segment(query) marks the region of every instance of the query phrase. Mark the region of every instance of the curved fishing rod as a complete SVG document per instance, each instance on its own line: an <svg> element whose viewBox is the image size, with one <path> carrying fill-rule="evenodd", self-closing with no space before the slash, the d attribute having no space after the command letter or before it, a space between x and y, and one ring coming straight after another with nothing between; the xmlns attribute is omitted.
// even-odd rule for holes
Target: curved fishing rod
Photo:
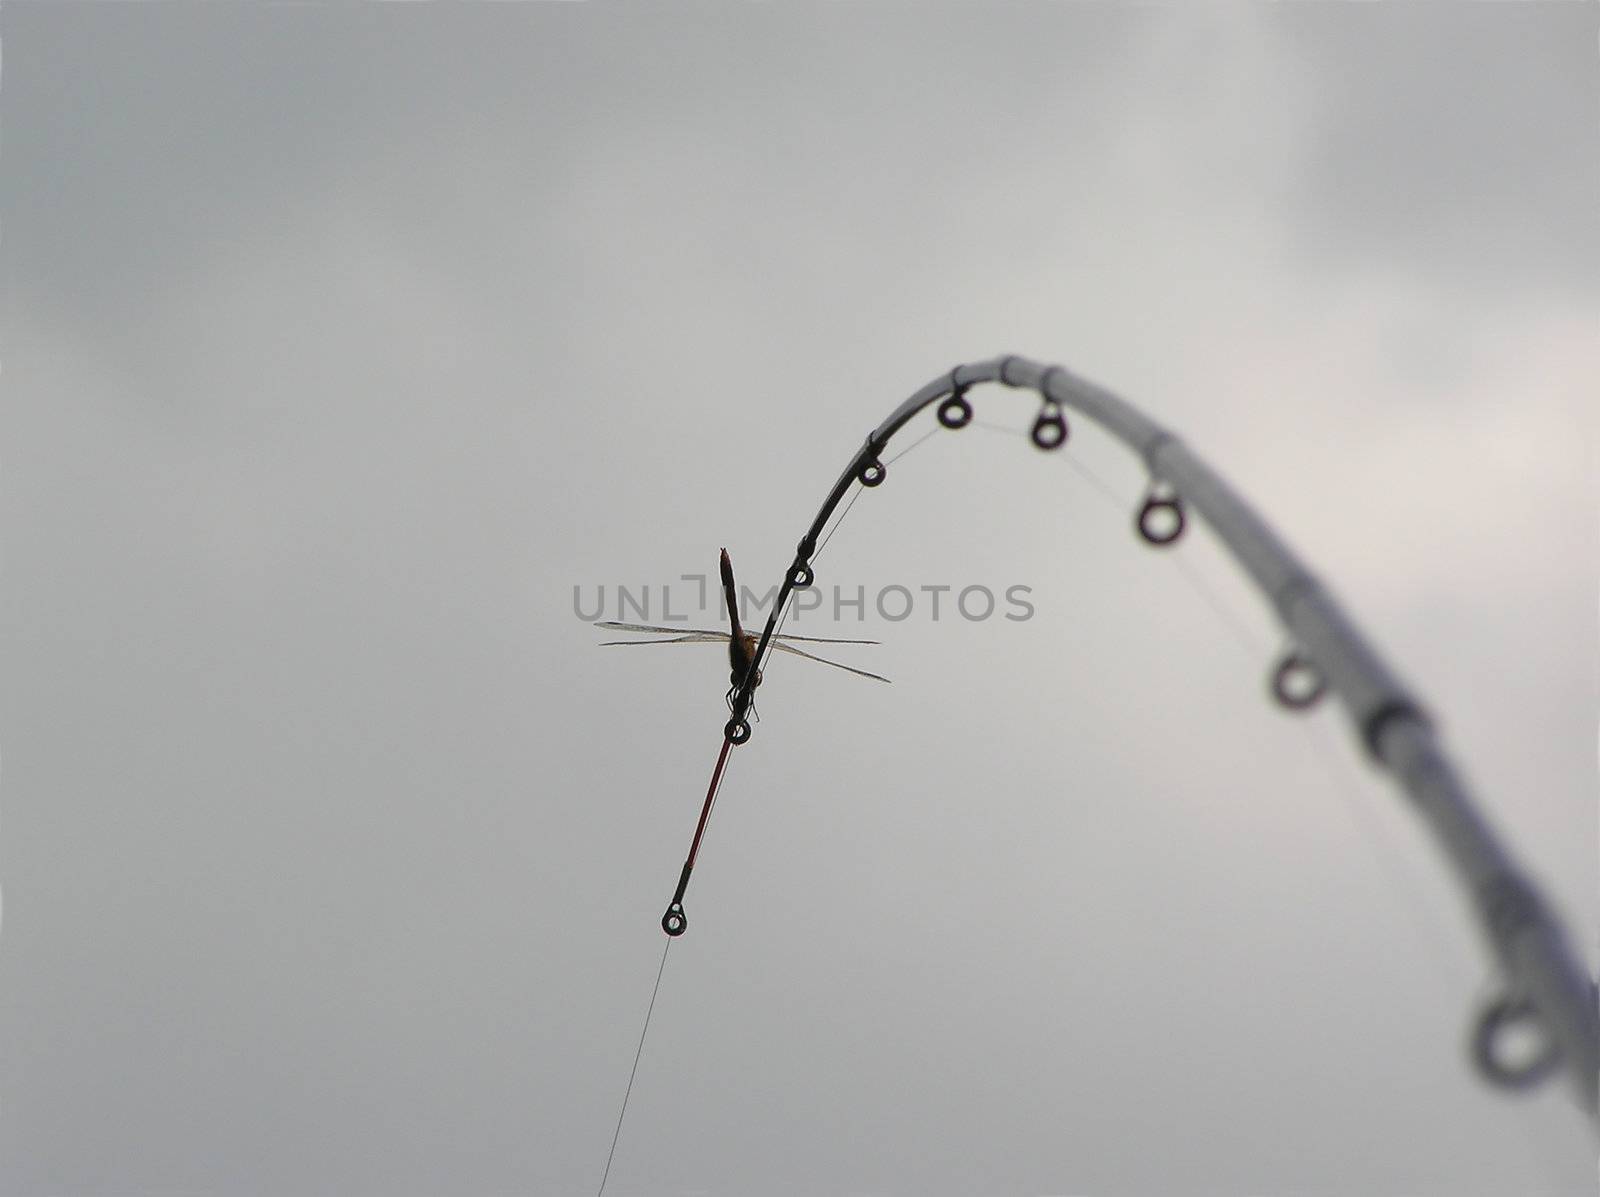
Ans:
<svg viewBox="0 0 1600 1197"><path fill-rule="evenodd" d="M976 384L992 382L1037 392L1042 403L1030 433L1036 447L1048 451L1062 448L1070 433L1062 408L1068 406L1105 428L1144 460L1151 482L1134 527L1155 548L1173 544L1184 532L1186 507L1203 516L1266 598L1297 648L1275 664L1271 686L1275 698L1287 709L1307 709L1327 690L1336 694L1367 753L1396 780L1434 835L1464 889L1506 982L1506 992L1483 1010L1472 1034L1472 1058L1486 1080L1506 1088L1527 1088L1563 1068L1591 1121L1600 1131L1600 1021L1594 981L1568 947L1559 921L1537 888L1490 829L1438 739L1425 712L1319 581L1250 507L1180 439L1114 394L1056 365L1044 366L1017 355L958 366L918 389L873 430L839 477L797 549L743 678L729 695L731 714L691 849L662 925L668 935L681 935L688 925L681 902L731 748L751 738L748 715L772 637L793 591L812 586L819 536L853 483L876 488L888 475L881 455L892 437L922 410L938 401L938 419L946 429L962 429L974 416L968 393ZM1508 1046L1519 1023L1540 1032L1543 1049L1529 1059L1512 1059Z"/></svg>

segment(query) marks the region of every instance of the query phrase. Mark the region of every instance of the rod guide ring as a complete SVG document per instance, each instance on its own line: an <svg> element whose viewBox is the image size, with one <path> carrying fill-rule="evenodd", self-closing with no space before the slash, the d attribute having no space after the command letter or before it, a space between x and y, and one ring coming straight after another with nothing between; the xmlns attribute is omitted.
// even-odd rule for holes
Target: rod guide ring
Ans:
<svg viewBox="0 0 1600 1197"><path fill-rule="evenodd" d="M678 902L673 902L662 917L661 924L663 931L669 936L674 938L682 935L686 931L687 921L682 905Z"/></svg>
<svg viewBox="0 0 1600 1197"><path fill-rule="evenodd" d="M1186 529L1186 518L1182 504L1176 495L1160 495L1152 492L1146 499L1135 520L1137 532L1146 542L1154 546L1166 546L1178 540ZM1163 513L1170 513L1171 522L1169 527L1163 528L1151 518Z"/></svg>
<svg viewBox="0 0 1600 1197"><path fill-rule="evenodd" d="M1066 443L1069 435L1069 428L1059 405L1048 399L1035 421L1030 433L1033 444L1041 450L1050 451L1058 449Z"/></svg>
<svg viewBox="0 0 1600 1197"><path fill-rule="evenodd" d="M949 429L959 429L970 423L973 417L973 409L966 397L967 386L958 388L939 405L937 414L940 424Z"/></svg>
<svg viewBox="0 0 1600 1197"><path fill-rule="evenodd" d="M1503 1088L1518 1090L1530 1088L1544 1080L1560 1061L1560 1049L1528 999L1507 997L1498 999L1485 1008L1474 1029L1472 1037L1472 1055L1479 1072L1490 1082ZM1542 1042L1536 1052L1523 1061L1507 1060L1502 1053L1506 1033L1519 1026L1535 1028Z"/></svg>
<svg viewBox="0 0 1600 1197"><path fill-rule="evenodd" d="M1305 710L1315 705L1325 693L1326 681L1322 674L1304 657L1295 651L1283 657L1273 673L1270 684L1271 693L1280 706L1290 710Z"/></svg>

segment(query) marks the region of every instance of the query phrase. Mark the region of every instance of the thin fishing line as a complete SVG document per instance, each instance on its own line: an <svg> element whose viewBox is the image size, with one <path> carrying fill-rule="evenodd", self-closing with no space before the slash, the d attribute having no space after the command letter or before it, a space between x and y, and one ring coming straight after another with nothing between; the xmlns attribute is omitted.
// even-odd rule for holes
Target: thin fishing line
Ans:
<svg viewBox="0 0 1600 1197"><path fill-rule="evenodd" d="M1006 435L1021 437L1027 435L1020 430L989 421L974 418L970 423L971 426Z"/></svg>
<svg viewBox="0 0 1600 1197"><path fill-rule="evenodd" d="M834 521L811 557L812 566L820 558L824 550L857 501L867 489L858 482L856 488L849 501ZM936 425L892 457L883 463L885 468L904 457L941 431L941 427ZM783 626L793 608L787 603L774 630L774 637L780 634ZM775 660L776 654L771 654L768 659L769 663Z"/></svg>
<svg viewBox="0 0 1600 1197"><path fill-rule="evenodd" d="M1316 725L1308 721L1302 725L1313 753L1330 784L1342 800L1350 819L1367 845L1396 904L1410 907L1414 934L1429 942L1425 950L1439 979L1455 986L1470 982L1463 974L1464 963L1441 946L1453 936L1443 925L1436 909L1425 899L1400 847L1367 808L1345 765L1344 758L1334 751ZM1188 585L1212 611L1252 661L1259 661L1270 653L1266 641L1249 627L1243 617L1212 588L1196 565L1179 552L1170 556ZM1069 453L1063 457L1113 506L1119 513L1128 509L1125 500L1099 476ZM990 422L974 420L973 424L995 433L1026 439L1026 432ZM1435 925L1425 928L1424 921Z"/></svg>
<svg viewBox="0 0 1600 1197"><path fill-rule="evenodd" d="M1443 927L1437 911L1422 895L1416 879L1391 831L1368 809L1348 769L1348 761L1329 744L1323 730L1309 718L1301 724L1320 769L1346 809L1347 816L1367 845L1395 905L1410 907L1413 934L1427 942L1426 952L1439 980L1458 987L1471 979L1462 975L1462 963L1441 946L1452 937L1449 929ZM1188 585L1210 608L1252 662L1259 662L1269 651L1263 639L1248 628L1243 620L1210 586L1194 563L1187 561L1181 551L1170 556Z"/></svg>
<svg viewBox="0 0 1600 1197"><path fill-rule="evenodd" d="M884 463L885 467L901 459L942 430L940 425L931 428L920 437Z"/></svg>
<svg viewBox="0 0 1600 1197"><path fill-rule="evenodd" d="M1439 909L1425 897L1417 873L1391 831L1368 807L1353 777L1348 758L1330 743L1325 729L1308 720L1301 725L1323 772L1368 848L1394 904L1407 907L1412 936L1427 943L1423 951L1438 982L1460 988L1471 988L1473 981L1470 965L1445 945L1459 942L1452 927L1447 927ZM1197 565L1178 552L1171 557L1187 583L1220 620L1240 647L1255 661L1269 654L1269 645L1246 623L1245 619L1212 588ZM1548 1128L1532 1108L1517 1122L1522 1137L1548 1181L1559 1184L1561 1178L1543 1147L1548 1146ZM1119 512L1127 510L1125 499L1091 469L1069 453L1062 457ZM1026 432L991 423L972 421L990 431L1026 439Z"/></svg>
<svg viewBox="0 0 1600 1197"><path fill-rule="evenodd" d="M792 591L786 600L773 631L774 641L780 635L792 609L794 595ZM770 675L771 669L781 655L772 650L769 643L768 655L762 665L761 672L763 679ZM821 546L812 557L813 563L820 554ZM857 497L862 492L858 488ZM717 790L720 794L720 782ZM850 502L854 504L854 497ZM844 511L848 512L848 505Z"/></svg>
<svg viewBox="0 0 1600 1197"><path fill-rule="evenodd" d="M1125 499L1107 482L1070 452L1060 454L1063 460L1089 482L1115 507L1119 510L1125 509ZM1025 440L1031 439L1026 431L994 423L975 419L970 424L991 432Z"/></svg>
<svg viewBox="0 0 1600 1197"><path fill-rule="evenodd" d="M1397 903L1412 908L1413 933L1427 942L1426 954L1431 958L1438 978L1454 988L1469 988L1475 980L1467 965L1456 954L1445 949L1444 944L1457 940L1453 928L1447 927L1436 908L1424 898L1414 871L1405 861L1405 855L1390 833L1367 807L1350 774L1348 760L1328 743L1326 734L1314 722L1306 721L1303 730L1333 787L1341 796L1350 818L1366 841Z"/></svg>
<svg viewBox="0 0 1600 1197"><path fill-rule="evenodd" d="M1179 553L1173 555L1173 560L1191 586L1228 629L1240 646L1254 654L1265 656L1268 650L1263 640L1252 631L1238 614L1210 587L1196 567ZM1076 472L1094 487L1113 509L1123 513L1129 509L1126 499L1112 486L1070 452L1061 456ZM1023 431L984 421L973 421L974 425L989 431L1026 439L1027 435Z"/></svg>
<svg viewBox="0 0 1600 1197"><path fill-rule="evenodd" d="M1386 826L1379 823L1368 808L1349 773L1345 757L1335 751L1314 721L1306 720L1301 724L1319 767L1346 808L1349 820L1355 825L1376 862L1395 903L1413 908L1413 931L1428 943L1425 953L1431 957L1439 980L1458 986L1470 980L1461 974L1461 962L1451 958L1440 945L1451 937L1432 905L1423 897L1410 868L1404 863L1405 855ZM1268 654L1264 641L1245 626L1243 620L1210 587L1194 564L1185 560L1181 552L1171 558L1192 590L1207 604L1254 663ZM1419 907L1429 913L1419 916L1415 912ZM1431 928L1422 926L1424 920L1435 925Z"/></svg>
<svg viewBox="0 0 1600 1197"><path fill-rule="evenodd" d="M1184 558L1181 552L1173 555L1172 559L1191 587L1211 608L1241 647L1258 659L1267 655L1267 647L1264 641L1251 630L1231 607L1226 604L1204 580L1198 568Z"/></svg>
<svg viewBox="0 0 1600 1197"><path fill-rule="evenodd" d="M597 1195L603 1196L619 1141L622 1127L654 1009L672 940L669 936L665 945L647 1009L633 1063ZM704 829L696 847L703 848L711 826L711 817L732 763L730 758L718 772L706 809ZM856 492L836 520L812 557L814 563L865 488L858 486ZM779 635L793 608L792 592L780 613L772 634ZM939 430L937 426L890 459L891 463L905 456ZM764 672L769 672L774 659L769 655Z"/></svg>
<svg viewBox="0 0 1600 1197"><path fill-rule="evenodd" d="M633 1063L601 1182L596 1197L603 1195L619 1139L628 1102L636 1075L667 958L673 940L668 936L662 955Z"/></svg>
<svg viewBox="0 0 1600 1197"><path fill-rule="evenodd" d="M1459 953L1446 947L1447 943L1460 945L1453 927L1449 927L1436 905L1425 899L1415 868L1411 866L1390 831L1368 807L1354 780L1348 757L1331 744L1325 729L1308 720L1303 729L1332 784L1344 800L1349 819L1356 824L1374 857L1395 904L1410 907L1408 920L1413 936L1427 942L1425 953L1439 982L1460 990L1489 990L1479 1001L1483 1003L1502 991L1475 972ZM1523 1142L1554 1193L1560 1190L1564 1178L1554 1164L1548 1127L1536 1108L1529 1106L1520 1118L1514 1118Z"/></svg>
<svg viewBox="0 0 1600 1197"><path fill-rule="evenodd" d="M1439 922L1437 912L1423 898L1409 870L1403 866L1404 856L1382 826L1378 825L1362 803L1351 779L1343 772L1312 724L1303 727L1323 770L1349 810L1349 816L1367 842L1389 889L1399 903L1413 908L1413 929L1430 943L1427 952L1440 979L1459 984L1462 962L1445 952L1438 934L1426 934L1419 918ZM1196 566L1178 553L1172 557L1187 584L1212 611L1238 645L1256 661L1268 654L1265 642L1205 580ZM1120 512L1128 510L1126 499L1092 469L1069 453L1061 455L1077 473L1092 485L1110 506ZM1027 440L1027 432L976 418L971 424L994 433ZM901 457L938 431L936 427L890 461ZM1416 914L1418 906L1429 912L1423 917ZM861 493L859 488L850 505Z"/></svg>
<svg viewBox="0 0 1600 1197"><path fill-rule="evenodd" d="M855 503L867 489L858 483L856 488L849 502L835 520L812 556L813 565L821 555L824 548L847 516ZM885 468L903 458L941 431L941 426L936 425L906 447L883 463Z"/></svg>
<svg viewBox="0 0 1600 1197"><path fill-rule="evenodd" d="M865 488L858 484L851 498L825 535L817 550L812 556L813 565L820 555L857 501L865 492Z"/></svg>
<svg viewBox="0 0 1600 1197"><path fill-rule="evenodd" d="M1062 455L1067 464L1087 480L1114 506L1119 510L1124 510L1126 501L1113 487L1072 453L1068 452Z"/></svg>

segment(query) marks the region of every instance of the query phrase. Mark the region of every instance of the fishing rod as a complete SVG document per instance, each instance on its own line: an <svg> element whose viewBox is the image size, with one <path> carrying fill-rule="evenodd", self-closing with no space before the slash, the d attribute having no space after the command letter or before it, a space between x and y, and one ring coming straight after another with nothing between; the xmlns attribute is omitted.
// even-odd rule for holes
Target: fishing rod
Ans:
<svg viewBox="0 0 1600 1197"><path fill-rule="evenodd" d="M1179 438L1115 394L1058 366L1009 355L958 366L927 383L892 411L851 458L798 545L763 630L728 698L730 715L688 856L661 925L669 937L681 936L688 926L683 899L732 748L748 742L754 692L777 628L793 593L814 585L818 538L851 487L876 488L888 477L883 452L896 432L935 402L940 426L957 431L972 422L971 388L988 382L1036 392L1041 402L1029 435L1040 451L1059 451L1070 437L1064 408L1071 408L1110 432L1142 460L1151 481L1132 523L1142 539L1153 548L1168 548L1184 534L1189 510L1204 518L1266 599L1295 647L1270 667L1270 691L1285 710L1306 710L1329 691L1338 698L1364 751L1406 794L1453 870L1503 978L1504 991L1480 1011L1470 1038L1472 1062L1487 1081L1502 1088L1526 1089L1563 1070L1589 1120L1600 1132L1600 1014L1595 983L1571 949L1554 910L1483 816L1417 697L1403 685L1320 581L1251 507ZM1513 1050L1519 1027L1537 1032L1541 1049L1521 1058Z"/></svg>

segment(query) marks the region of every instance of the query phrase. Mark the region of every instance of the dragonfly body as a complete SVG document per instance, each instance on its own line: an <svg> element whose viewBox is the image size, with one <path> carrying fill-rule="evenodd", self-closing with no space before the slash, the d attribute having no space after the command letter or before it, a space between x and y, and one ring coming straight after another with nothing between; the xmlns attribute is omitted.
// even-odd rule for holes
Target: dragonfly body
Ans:
<svg viewBox="0 0 1600 1197"><path fill-rule="evenodd" d="M739 621L737 596L731 561L727 550L723 547L720 558L720 572L731 629L728 641L728 647L731 669L730 679L733 686L738 687L743 681L759 647L759 639L743 631ZM752 688L759 685L762 677L756 672Z"/></svg>

